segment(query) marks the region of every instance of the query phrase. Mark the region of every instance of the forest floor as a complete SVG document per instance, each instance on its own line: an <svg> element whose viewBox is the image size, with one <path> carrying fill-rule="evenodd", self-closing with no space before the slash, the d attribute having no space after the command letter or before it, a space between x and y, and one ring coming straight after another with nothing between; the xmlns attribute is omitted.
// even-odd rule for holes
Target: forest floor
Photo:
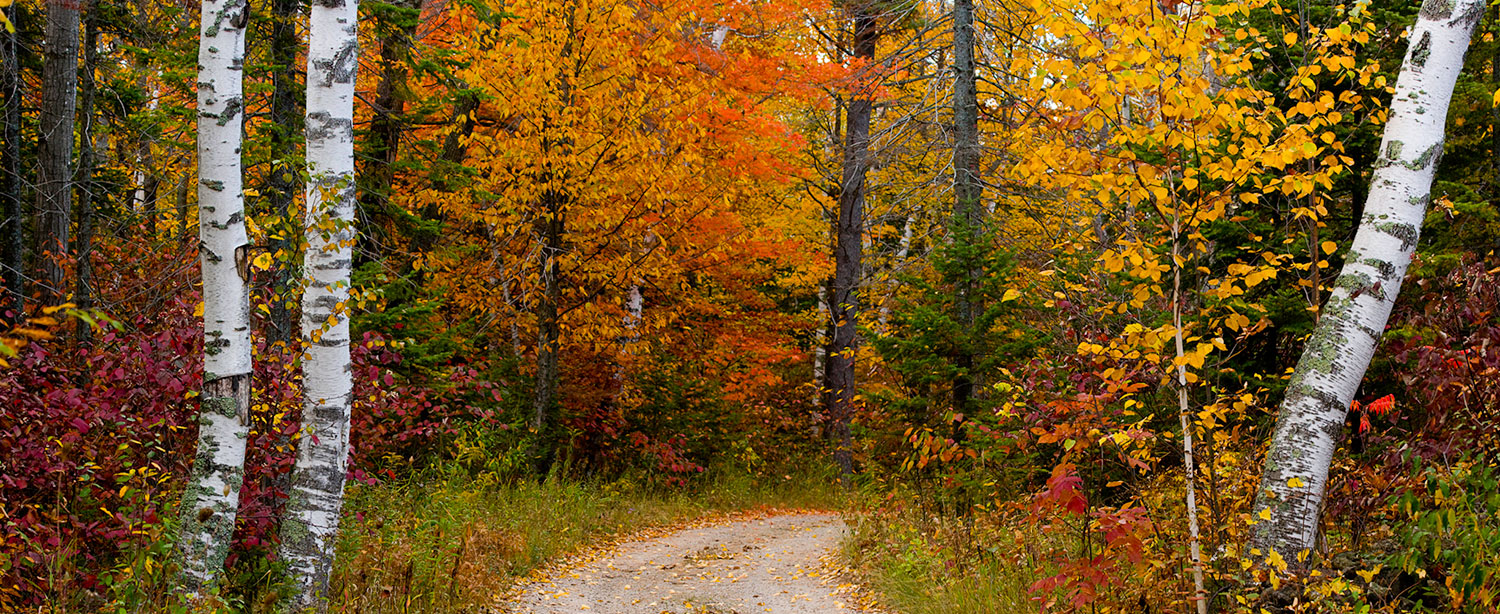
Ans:
<svg viewBox="0 0 1500 614"><path fill-rule="evenodd" d="M512 613L555 613L642 614L679 613L720 614L806 614L826 612L876 612L866 594L849 581L847 570L840 566L835 555L848 530L839 516L824 512L789 512L718 518L660 534L641 534L614 546L599 547L540 570L517 585L501 607Z"/></svg>

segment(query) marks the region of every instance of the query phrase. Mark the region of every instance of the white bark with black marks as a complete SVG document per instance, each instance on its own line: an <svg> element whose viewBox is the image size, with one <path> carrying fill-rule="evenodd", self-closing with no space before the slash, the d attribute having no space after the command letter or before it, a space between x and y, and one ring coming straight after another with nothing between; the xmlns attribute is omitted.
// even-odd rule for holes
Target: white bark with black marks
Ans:
<svg viewBox="0 0 1500 614"><path fill-rule="evenodd" d="M356 72L358 67L357 2L353 0L313 0L310 14L307 68L306 141L308 167L306 237L301 327L306 349L303 361L303 428L287 511L283 523L281 552L289 567L288 575L298 586L291 605L295 610L326 609L326 594L343 499L348 456L353 387L350 355L349 300L352 251L355 242L354 215L355 203L353 117Z"/></svg>
<svg viewBox="0 0 1500 614"><path fill-rule="evenodd" d="M194 595L216 583L229 551L244 473L252 363L252 347L247 285L237 266L237 259L244 259L247 240L242 185L241 139L243 116L243 66L248 5L246 0L203 0L200 33L198 100L198 176L200 259L203 288L204 368L196 459L180 505L179 547L182 555L182 586Z"/></svg>
<svg viewBox="0 0 1500 614"><path fill-rule="evenodd" d="M1438 161L1442 152L1448 106L1473 33L1483 16L1486 4L1481 0L1426 0L1411 31L1408 51L1399 75L1361 223L1342 270L1327 301L1318 324L1290 380L1266 462L1255 508L1257 523L1251 543L1265 557L1273 550L1294 566L1300 566L1298 554L1314 549L1328 474L1349 407L1380 340L1417 243Z"/></svg>

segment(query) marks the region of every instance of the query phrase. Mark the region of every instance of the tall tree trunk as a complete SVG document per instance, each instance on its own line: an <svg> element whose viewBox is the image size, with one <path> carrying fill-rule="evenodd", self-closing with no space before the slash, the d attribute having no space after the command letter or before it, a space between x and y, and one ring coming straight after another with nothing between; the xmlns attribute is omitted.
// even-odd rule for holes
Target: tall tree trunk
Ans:
<svg viewBox="0 0 1500 614"><path fill-rule="evenodd" d="M831 306L834 324L827 369L829 414L831 422L831 435L835 443L834 460L845 478L853 473L851 423L855 408L856 383L855 376L859 307L858 287L862 266L865 183L869 162L869 149L873 86L868 84L853 94L848 105L836 234L835 271ZM852 7L854 27L853 57L863 59L866 67L873 70L876 43L879 35L876 8L871 1L865 0Z"/></svg>
<svg viewBox="0 0 1500 614"><path fill-rule="evenodd" d="M536 352L536 379L534 384L531 428L534 436L531 455L535 474L541 479L549 472L556 455L557 432L556 391L558 385L561 326L561 262L565 253L566 209L572 196L555 187L548 187L541 195L543 209L536 221L543 239L540 275L543 287L543 294L537 309L538 340ZM563 68L557 74L558 99L564 107L571 105L572 86L577 76L573 51L577 6L570 5L567 39L561 54ZM571 153L572 142L566 137L554 139L550 133L557 126L550 117L546 122L543 149L547 151L558 149L563 156ZM546 177L542 181L558 181L557 177Z"/></svg>
<svg viewBox="0 0 1500 614"><path fill-rule="evenodd" d="M1348 410L1381 337L1418 240L1444 138L1444 125L1452 92L1473 32L1482 18L1486 4L1481 0L1426 0L1412 29L1408 51L1399 75L1364 214L1352 246L1317 325L1290 380L1267 458L1255 505L1257 518L1270 516L1255 526L1251 544L1266 554L1273 550L1294 566L1299 564L1297 554L1314 549L1329 469Z"/></svg>
<svg viewBox="0 0 1500 614"><path fill-rule="evenodd" d="M3 232L0 232L0 269L4 274L4 288L0 290L0 321L4 321L4 313L9 310L12 314L11 321L21 321L25 312L25 237L26 215L23 192L25 183L20 176L22 111L24 102L21 79L19 46L16 33L0 29L0 94L4 98L4 105L0 120L3 124L0 128L0 201L4 207ZM19 13L15 6L1 8L13 25Z"/></svg>
<svg viewBox="0 0 1500 614"><path fill-rule="evenodd" d="M348 455L352 393L349 316L351 259L354 242L355 179L353 139L353 105L358 64L357 0L316 0L311 9L307 66L306 140L307 146L307 247L304 257L305 288L302 303L302 334L307 348L303 361L303 429L286 516L283 521L281 552L298 587L292 599L295 609L323 609L342 504Z"/></svg>
<svg viewBox="0 0 1500 614"><path fill-rule="evenodd" d="M539 223L542 227L543 241L541 272L543 291L537 310L538 336L536 355L536 371L533 395L531 427L534 439L532 454L533 468L539 478L549 471L555 456L555 398L559 371L561 290L560 286L561 260L564 254L563 235L565 226L561 195L548 194L545 216Z"/></svg>
<svg viewBox="0 0 1500 614"><path fill-rule="evenodd" d="M375 28L380 34L379 77L370 106L373 114L368 129L363 135L359 178L361 214L364 220L376 215L390 217L389 202L395 176L395 163L399 160L401 136L406 129L407 59L418 22L419 5L414 6L415 0L395 0L391 3L394 10L386 13L394 23L382 21ZM378 226L372 224L367 232L361 235L361 248L357 257L367 255L378 258L379 241L369 240Z"/></svg>
<svg viewBox="0 0 1500 614"><path fill-rule="evenodd" d="M1180 213L1180 203L1174 203L1174 215L1172 229L1172 254L1173 286L1171 295L1175 358L1178 388L1179 419L1182 436L1185 488L1185 504L1188 524L1189 552L1194 584L1194 595L1191 600L1197 614L1208 614L1208 602L1205 590L1199 528L1199 519L1196 490L1197 484L1193 426L1189 401L1189 384L1186 367L1182 319L1185 302L1182 295L1181 238L1182 223Z"/></svg>
<svg viewBox="0 0 1500 614"><path fill-rule="evenodd" d="M954 158L954 197L952 231L967 267L958 285L955 304L956 318L962 328L956 360L957 374L953 383L953 410L966 415L974 389L975 348L974 344L976 318L984 307L978 295L979 280L982 270L978 262L987 211L982 204L982 183L980 175L981 150L979 141L975 57L974 13L973 0L955 0L953 9L954 23Z"/></svg>
<svg viewBox="0 0 1500 614"><path fill-rule="evenodd" d="M61 302L65 293L64 269L61 260L69 250L72 200L72 178L71 165L74 143L74 118L76 107L79 40L79 11L77 0L47 0L46 5L46 38L43 44L44 54L40 107L37 194L38 223L35 230L37 255L42 266L41 285L43 304L55 304Z"/></svg>
<svg viewBox="0 0 1500 614"><path fill-rule="evenodd" d="M78 189L77 202L78 234L76 244L76 278L74 302L81 309L93 308L92 286L93 282L92 249L95 222L94 179L96 150L94 140L95 115L94 106L96 87L95 71L98 57L98 0L90 9L84 21L84 64L81 76L79 101L81 121L79 131L79 156L76 183ZM75 336L80 346L91 342L91 327L87 322L80 320L76 323ZM87 377L87 371L82 376Z"/></svg>
<svg viewBox="0 0 1500 614"><path fill-rule="evenodd" d="M243 205L241 145L244 40L249 8L246 0L204 0L201 13L198 92L198 173L200 260L203 284L204 370L196 461L182 500L179 541L183 555L182 585L194 595L217 581L228 553L243 479L251 381L251 338L247 288L238 266L245 256L246 234Z"/></svg>
<svg viewBox="0 0 1500 614"><path fill-rule="evenodd" d="M176 239L181 240L186 240L188 231L188 207L190 184L192 178L191 173L184 172L180 178L175 189L176 231Z"/></svg>
<svg viewBox="0 0 1500 614"><path fill-rule="evenodd" d="M271 23L270 50L272 90L269 109L270 141L274 160L267 178L267 195L279 232L270 233L268 248L275 257L270 273L272 293L266 335L269 343L292 344L296 327L294 292L299 273L292 263L300 246L299 234L302 216L293 210L301 185L295 150L301 144L304 119L297 63L300 43L296 31L300 0L273 0L271 4Z"/></svg>

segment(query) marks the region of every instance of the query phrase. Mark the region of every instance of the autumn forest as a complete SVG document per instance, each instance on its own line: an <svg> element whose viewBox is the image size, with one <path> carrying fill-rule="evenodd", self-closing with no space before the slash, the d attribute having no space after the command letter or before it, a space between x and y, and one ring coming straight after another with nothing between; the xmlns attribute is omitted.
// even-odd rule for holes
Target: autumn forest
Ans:
<svg viewBox="0 0 1500 614"><path fill-rule="evenodd" d="M1500 14L1477 0L0 0L0 612L236 612L880 612L1357 613L1500 612Z"/></svg>

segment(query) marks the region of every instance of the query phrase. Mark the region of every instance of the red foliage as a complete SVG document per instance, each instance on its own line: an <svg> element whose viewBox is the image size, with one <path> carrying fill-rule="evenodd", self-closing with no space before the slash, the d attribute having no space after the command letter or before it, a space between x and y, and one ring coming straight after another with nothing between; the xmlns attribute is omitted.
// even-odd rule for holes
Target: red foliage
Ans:
<svg viewBox="0 0 1500 614"><path fill-rule="evenodd" d="M170 478L184 474L192 445L191 416L196 407L186 396L201 386L201 333L191 311L197 297L187 293L168 303L154 318L129 322L125 332L108 332L86 351L53 350L41 344L30 344L13 368L0 371L0 395L6 410L0 413L0 569L0 585L20 589L12 595L0 589L0 605L38 604L43 594L71 588L51 585L47 568L62 560L82 571L75 580L80 588L93 589L97 574L148 525L157 523L161 506L180 485Z"/></svg>
<svg viewBox="0 0 1500 614"><path fill-rule="evenodd" d="M1078 611L1097 600L1110 586L1127 584L1129 565L1141 564L1145 552L1143 536L1150 526L1145 509L1137 507L1116 508L1102 507L1091 509L1076 467L1069 463L1061 463L1054 468L1045 488L1034 498L1033 517L1049 519L1049 525L1079 521L1086 536L1080 553L1073 555L1060 551L1054 552L1059 572L1032 584L1029 590L1044 611L1060 605L1054 595L1061 590L1063 603L1071 610Z"/></svg>

